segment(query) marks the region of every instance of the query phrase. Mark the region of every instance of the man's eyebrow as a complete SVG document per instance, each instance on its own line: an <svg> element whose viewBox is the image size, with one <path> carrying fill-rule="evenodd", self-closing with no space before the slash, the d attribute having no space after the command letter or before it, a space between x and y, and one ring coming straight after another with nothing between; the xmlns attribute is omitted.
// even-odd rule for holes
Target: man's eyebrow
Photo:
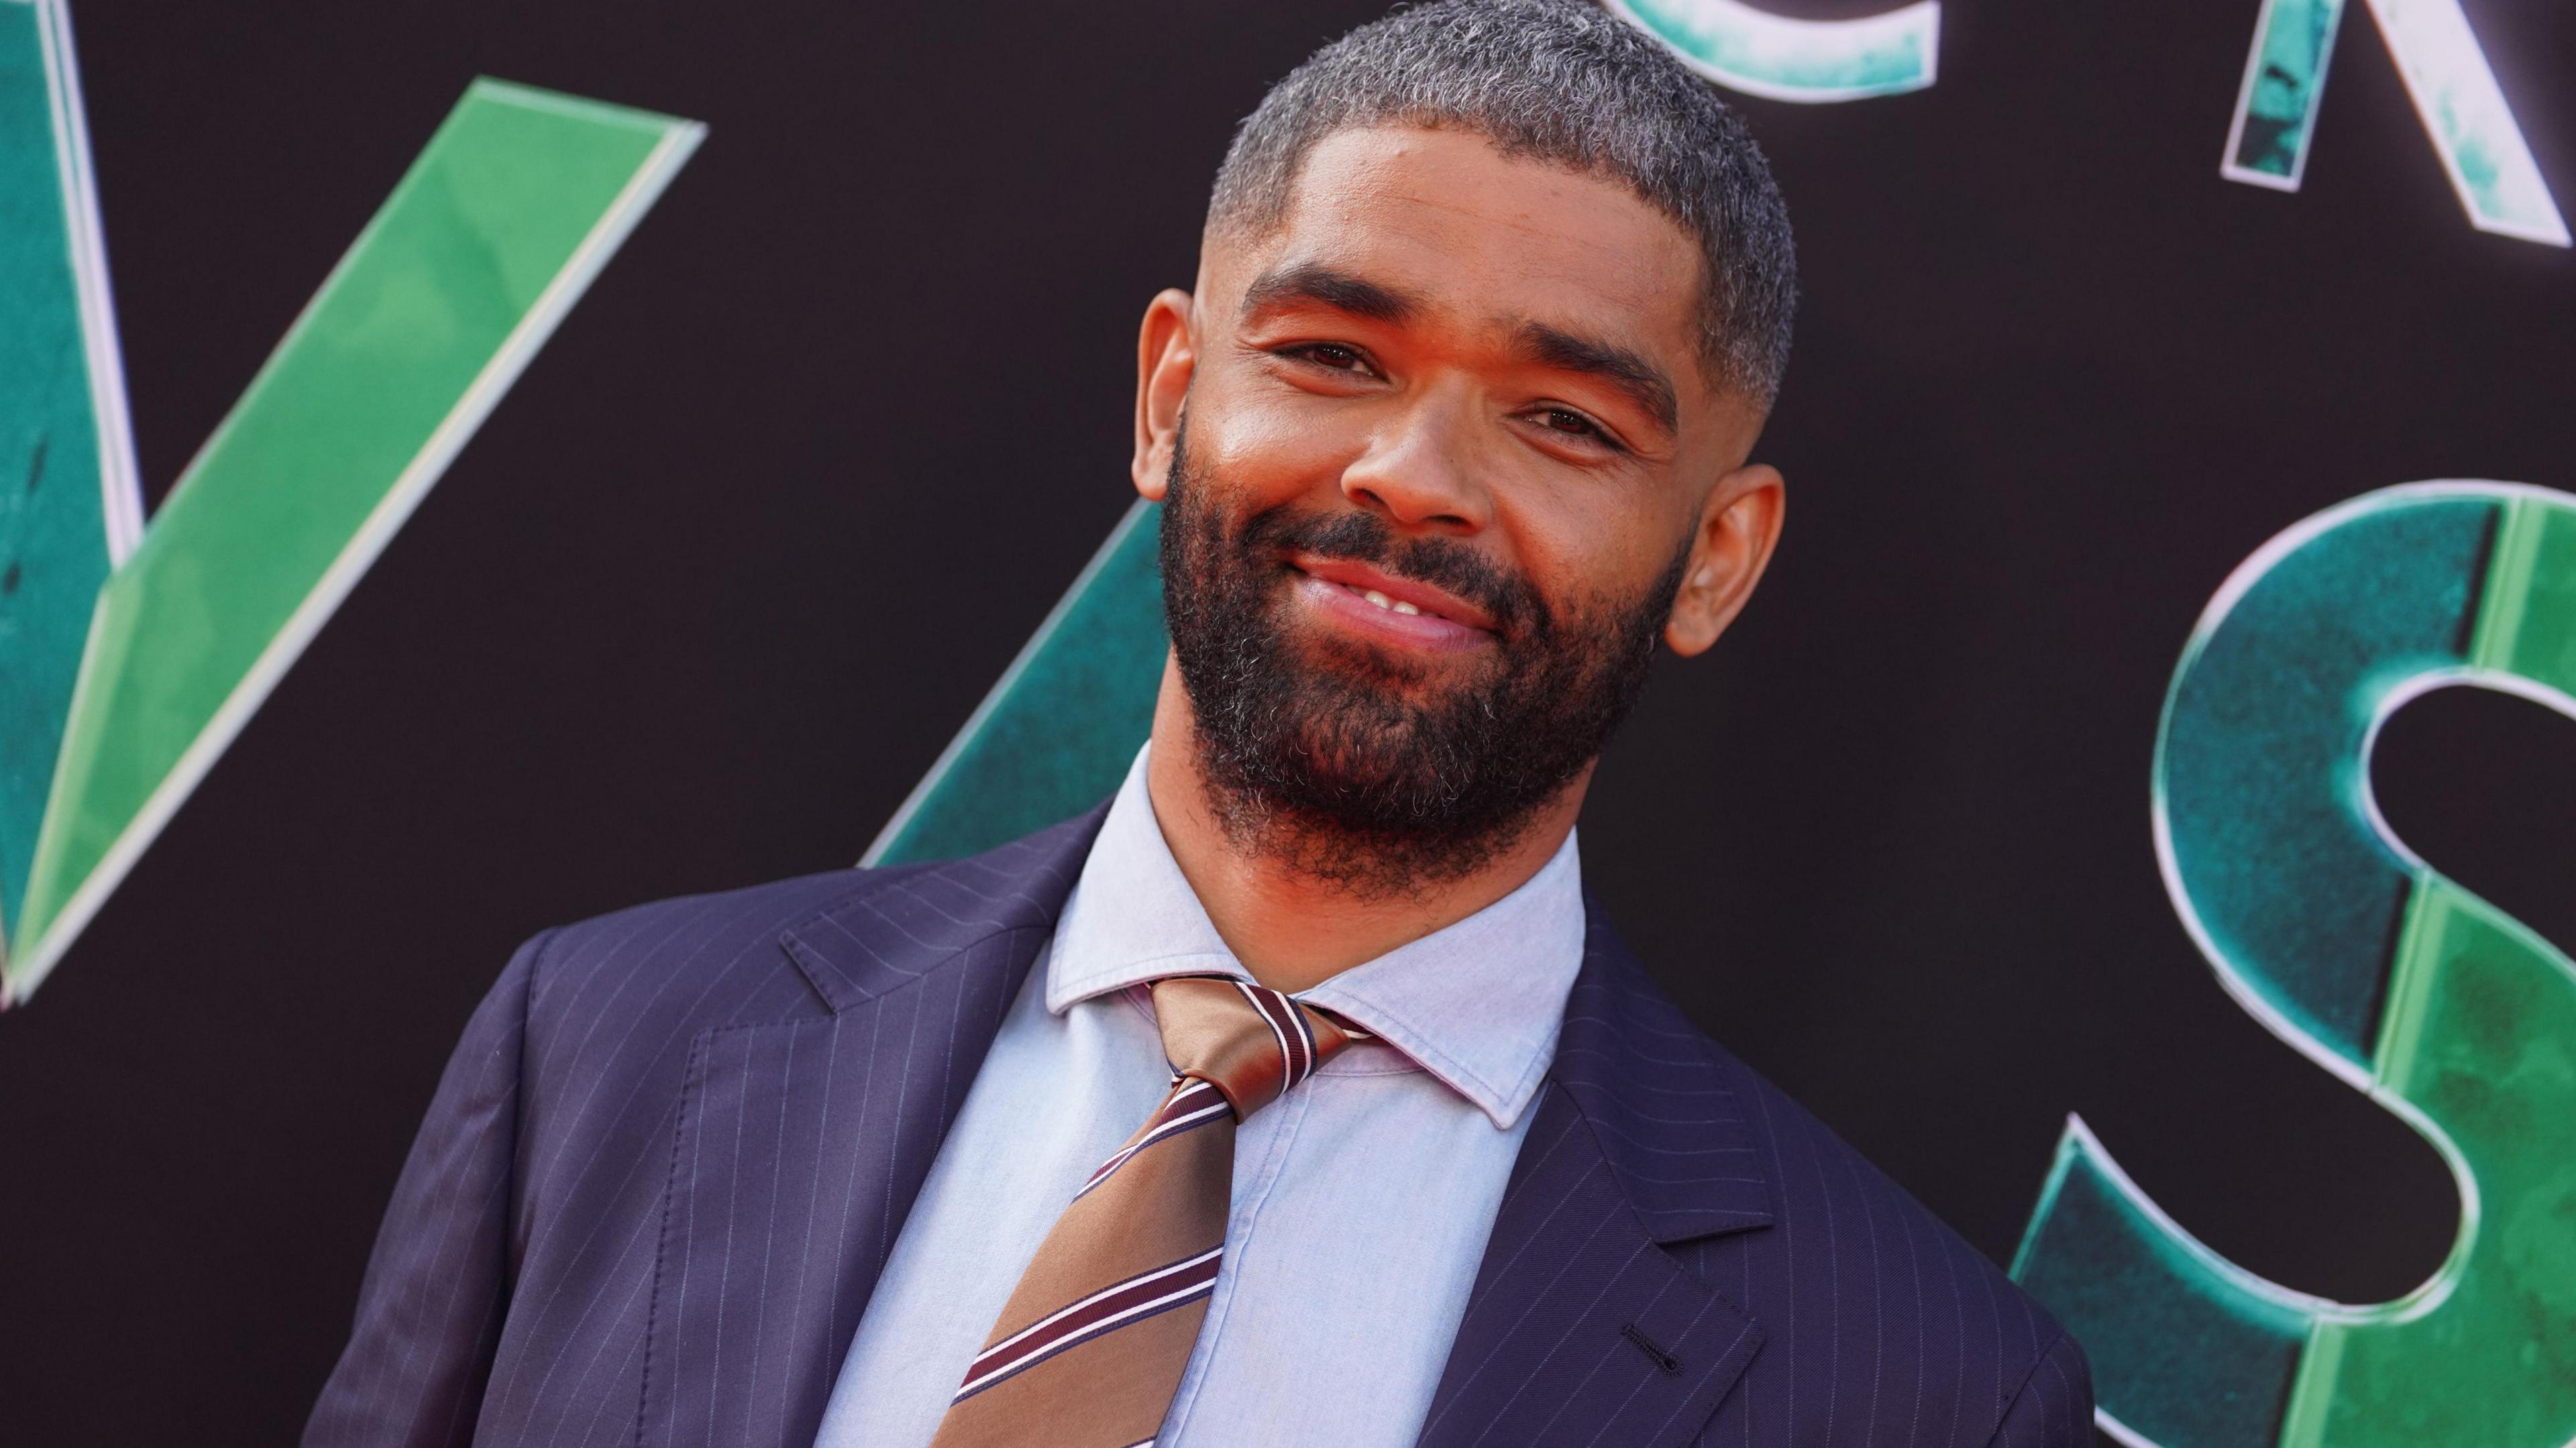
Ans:
<svg viewBox="0 0 2576 1448"><path fill-rule="evenodd" d="M1677 395L1667 374L1644 357L1626 348L1582 338L1540 322L1523 322L1516 337L1522 352L1531 360L1553 369L1597 376L1625 394L1653 417L1667 433L1678 430Z"/></svg>
<svg viewBox="0 0 2576 1448"><path fill-rule="evenodd" d="M1417 300L1410 295L1320 263L1298 263L1269 271L1250 284L1244 295L1241 313L1247 317L1266 310L1302 304L1317 304L1367 319L1391 324L1404 321L1417 310Z"/></svg>

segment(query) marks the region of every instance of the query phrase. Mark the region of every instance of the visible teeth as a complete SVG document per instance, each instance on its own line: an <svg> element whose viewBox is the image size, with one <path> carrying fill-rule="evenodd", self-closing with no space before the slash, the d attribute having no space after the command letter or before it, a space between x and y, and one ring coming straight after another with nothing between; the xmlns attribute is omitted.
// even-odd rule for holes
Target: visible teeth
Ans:
<svg viewBox="0 0 2576 1448"><path fill-rule="evenodd" d="M1347 591L1351 592L1377 607L1403 615L1418 616L1424 612L1421 608L1408 602L1394 600L1379 590L1344 585Z"/></svg>

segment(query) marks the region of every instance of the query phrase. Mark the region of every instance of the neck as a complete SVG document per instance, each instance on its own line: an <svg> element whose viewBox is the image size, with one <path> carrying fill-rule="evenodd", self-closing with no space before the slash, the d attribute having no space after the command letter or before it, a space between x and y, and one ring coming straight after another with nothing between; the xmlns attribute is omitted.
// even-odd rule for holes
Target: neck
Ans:
<svg viewBox="0 0 2576 1448"><path fill-rule="evenodd" d="M1194 715L1174 664L1167 660L1153 723L1147 782L1157 822L1175 860L1223 941L1258 982L1293 993L1462 920L1511 893L1548 863L1571 831L1590 777L1588 767L1521 832L1469 873L1381 898L1343 882L1298 871L1256 840L1228 830L1200 766Z"/></svg>

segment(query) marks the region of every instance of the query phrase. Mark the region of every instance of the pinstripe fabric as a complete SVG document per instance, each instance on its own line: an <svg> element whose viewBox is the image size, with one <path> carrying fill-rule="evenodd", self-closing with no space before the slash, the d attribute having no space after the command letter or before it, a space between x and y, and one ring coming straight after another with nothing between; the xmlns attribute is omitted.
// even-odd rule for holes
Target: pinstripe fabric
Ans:
<svg viewBox="0 0 2576 1448"><path fill-rule="evenodd" d="M727 894L661 902L542 936L515 957L465 1031L396 1189L362 1290L354 1333L307 1427L307 1445L809 1444L877 1272L1004 1009L1046 937L1097 821L1092 815L971 860L934 867L828 874Z"/></svg>
<svg viewBox="0 0 2576 1448"><path fill-rule="evenodd" d="M1512 1178L1422 1440L1426 1448L1503 1448L1507 1445L1746 1445L2069 1448L2092 1444L2090 1384L2080 1350L1992 1264L1776 1089L1697 1032L1646 977L1595 905L1550 1084Z"/></svg>
<svg viewBox="0 0 2576 1448"><path fill-rule="evenodd" d="M1006 1008L1051 929L1101 816L1096 812L969 861L810 878L642 907L541 936L513 958L466 1030L397 1187L361 1293L354 1335L313 1414L307 1445L808 1445L885 1257ZM1422 1437L1428 1448L1519 1445L1981 1445L2052 1448L2089 1442L2091 1397L2081 1352L2000 1273L1774 1088L1694 1031L1646 978L1596 912L1550 1080L1515 1169Z"/></svg>

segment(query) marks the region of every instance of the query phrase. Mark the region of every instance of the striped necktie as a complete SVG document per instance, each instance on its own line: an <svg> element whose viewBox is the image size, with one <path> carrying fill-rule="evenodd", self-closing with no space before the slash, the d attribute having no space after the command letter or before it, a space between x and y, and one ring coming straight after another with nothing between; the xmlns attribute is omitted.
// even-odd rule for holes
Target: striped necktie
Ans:
<svg viewBox="0 0 2576 1448"><path fill-rule="evenodd" d="M1267 988L1223 978L1177 977L1155 982L1151 996L1175 1083L1153 1114L1085 1183L1037 1251L944 1416L931 1448L1143 1448L1154 1440L1189 1359L1219 1270L1229 1210L1236 1125L1295 1086L1361 1033Z"/></svg>

